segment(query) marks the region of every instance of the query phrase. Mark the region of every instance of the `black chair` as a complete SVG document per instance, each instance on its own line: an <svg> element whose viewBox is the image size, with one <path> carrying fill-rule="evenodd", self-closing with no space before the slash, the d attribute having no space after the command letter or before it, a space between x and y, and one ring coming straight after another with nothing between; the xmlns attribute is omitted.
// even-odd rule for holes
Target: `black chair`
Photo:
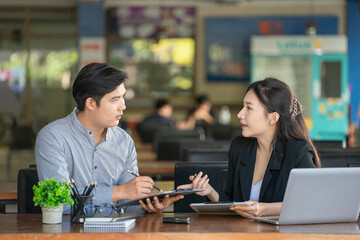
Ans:
<svg viewBox="0 0 360 240"><path fill-rule="evenodd" d="M228 166L228 162L212 162L190 163L179 163L175 165L175 177L174 182L175 188L180 185L190 183L189 176L200 171L209 176L211 186L217 191L221 192L225 187L224 179L226 179L226 175ZM194 212L189 205L192 203L203 202L207 201L205 196L199 196L195 194L185 195L184 198L174 203L174 212Z"/></svg>
<svg viewBox="0 0 360 240"><path fill-rule="evenodd" d="M231 140L236 137L239 136L241 136L242 132L242 129L239 127L237 127L229 125L224 125L218 124L214 126L212 126L209 130L209 136L211 136L216 140Z"/></svg>
<svg viewBox="0 0 360 240"><path fill-rule="evenodd" d="M215 154L218 153L219 157L223 157L223 152L227 152L229 150L231 143L231 141L223 140L219 140L207 139L207 141L202 141L192 144L182 143L179 147L180 152L179 153L179 159L182 161L191 161L188 157L189 152L196 151L197 148L200 153L201 151L206 153L206 149ZM217 161L227 161L227 159L220 159ZM208 160L211 161L213 160Z"/></svg>
<svg viewBox="0 0 360 240"><path fill-rule="evenodd" d="M207 139L205 135L205 134L204 130L199 128L200 129L188 130L168 129L161 129L161 130L154 133L153 144L153 150L156 152L158 148L159 142L170 139L183 139L202 140L200 141Z"/></svg>
<svg viewBox="0 0 360 240"><path fill-rule="evenodd" d="M359 166L360 164L360 148L345 148L347 149L339 148L319 148L317 150L321 161L322 167L350 167Z"/></svg>
<svg viewBox="0 0 360 240"><path fill-rule="evenodd" d="M158 160L181 160L182 151L185 147L198 146L203 146L209 144L214 143L214 139L208 139L204 140L189 138L165 138L158 141L156 151Z"/></svg>
<svg viewBox="0 0 360 240"><path fill-rule="evenodd" d="M209 124L203 121L201 121L196 123L196 127L203 128L205 132L207 138L212 138L216 140L226 140L230 141L234 138L238 136L241 136L242 132L242 131L241 127L239 127L231 125L224 125L219 123L213 124Z"/></svg>
<svg viewBox="0 0 360 240"><path fill-rule="evenodd" d="M39 182L37 171L36 167L33 165L26 169L20 169L18 173L18 181L17 190L18 202L17 206L18 210L18 214L33 213L41 213L41 208L38 206L34 207L33 197L34 195L33 190L33 186Z"/></svg>
<svg viewBox="0 0 360 240"><path fill-rule="evenodd" d="M17 126L13 128L12 133L12 138L10 144L9 150L7 156L7 173L8 181L11 181L11 160L13 155L17 153L19 153L25 151L29 152L31 156L35 156L34 155L35 133L34 132L30 126Z"/></svg>
<svg viewBox="0 0 360 240"><path fill-rule="evenodd" d="M321 140L323 141L318 140L314 140L313 142L314 146L318 149L327 149L331 148L342 149L344 146L345 142L343 141L329 141Z"/></svg>
<svg viewBox="0 0 360 240"><path fill-rule="evenodd" d="M199 148L187 148L183 149L181 161L186 162L203 162L222 161L228 161L228 148L217 147L213 148L207 147L203 147Z"/></svg>
<svg viewBox="0 0 360 240"><path fill-rule="evenodd" d="M159 131L164 130L174 129L174 125L173 127L171 123L166 123L148 122L140 122L136 127L138 133L141 141L143 143L153 143L154 135L155 133Z"/></svg>

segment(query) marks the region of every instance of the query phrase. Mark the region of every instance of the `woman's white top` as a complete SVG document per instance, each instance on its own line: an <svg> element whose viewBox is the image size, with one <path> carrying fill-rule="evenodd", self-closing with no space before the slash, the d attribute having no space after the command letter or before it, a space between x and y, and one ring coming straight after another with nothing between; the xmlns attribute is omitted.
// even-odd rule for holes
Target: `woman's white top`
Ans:
<svg viewBox="0 0 360 240"><path fill-rule="evenodd" d="M258 184L252 185L250 195L250 200L257 201L258 203L259 199L259 198L261 187L263 180L262 178L262 180L257 183Z"/></svg>

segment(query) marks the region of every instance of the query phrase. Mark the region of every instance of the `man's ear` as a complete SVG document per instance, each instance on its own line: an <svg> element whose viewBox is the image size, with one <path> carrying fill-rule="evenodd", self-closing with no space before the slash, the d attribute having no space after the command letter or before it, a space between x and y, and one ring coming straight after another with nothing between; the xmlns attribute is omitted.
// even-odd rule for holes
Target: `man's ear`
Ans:
<svg viewBox="0 0 360 240"><path fill-rule="evenodd" d="M94 110L96 106L96 102L93 98L89 97L88 97L85 102L85 108L90 109L88 110L92 111Z"/></svg>
<svg viewBox="0 0 360 240"><path fill-rule="evenodd" d="M272 112L274 113L270 113L269 116L269 120L270 124L276 124L278 121L280 117L280 115L276 112Z"/></svg>

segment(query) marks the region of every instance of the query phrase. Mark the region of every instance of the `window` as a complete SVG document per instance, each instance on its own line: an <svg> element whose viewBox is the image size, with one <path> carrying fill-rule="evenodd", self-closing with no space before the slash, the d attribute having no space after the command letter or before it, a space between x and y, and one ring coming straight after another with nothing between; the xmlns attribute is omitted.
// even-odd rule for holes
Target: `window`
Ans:
<svg viewBox="0 0 360 240"><path fill-rule="evenodd" d="M74 105L70 92L71 82L78 71L78 57L76 11L76 7L1 7L0 12L0 87L7 92L7 96L14 96L7 99L9 103L1 109L2 113L13 116L19 124L32 124L36 131L49 122L66 115L71 111ZM0 97L0 101L4 102Z"/></svg>
<svg viewBox="0 0 360 240"><path fill-rule="evenodd" d="M193 67L194 51L194 39L188 38L176 39L162 39L157 42L150 40L140 40L118 41L112 43L110 49L110 60L111 64L125 71L129 74L129 81L127 81L127 89L133 92L136 97L143 97L150 96L157 97L159 96L190 95L193 87L193 77L194 71Z"/></svg>

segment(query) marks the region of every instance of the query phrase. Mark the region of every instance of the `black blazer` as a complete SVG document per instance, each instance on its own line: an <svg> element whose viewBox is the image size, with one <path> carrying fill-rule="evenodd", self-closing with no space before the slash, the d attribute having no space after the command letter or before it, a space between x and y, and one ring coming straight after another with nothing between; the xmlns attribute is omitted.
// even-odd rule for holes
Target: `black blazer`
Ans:
<svg viewBox="0 0 360 240"><path fill-rule="evenodd" d="M288 179L291 169L296 168L311 168L315 167L314 162L314 153L312 147L306 141L300 140L282 141L278 140L275 144L274 150L271 156L264 176L259 198L259 202L282 202L283 200ZM220 201L245 201L249 200L255 164L257 147L257 140L253 138L237 137L232 141L229 152L228 179L224 193L220 193Z"/></svg>

